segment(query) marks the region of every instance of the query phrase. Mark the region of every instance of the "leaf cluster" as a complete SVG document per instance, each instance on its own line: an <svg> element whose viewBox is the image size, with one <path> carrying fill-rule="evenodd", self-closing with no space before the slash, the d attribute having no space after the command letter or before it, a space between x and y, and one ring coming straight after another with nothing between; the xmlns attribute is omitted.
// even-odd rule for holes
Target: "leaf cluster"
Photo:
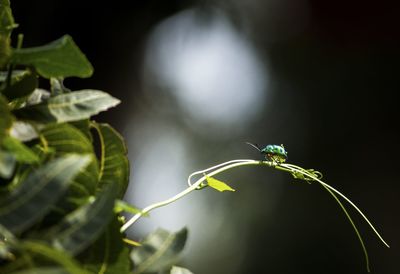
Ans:
<svg viewBox="0 0 400 274"><path fill-rule="evenodd" d="M121 211L138 212L135 208L121 201L128 184L129 166L125 143L121 135L109 125L93 121L91 117L116 105L121 102L104 91L89 89L71 91L62 84L66 77L90 77L93 73L93 67L70 36L66 35L55 41L39 47L22 48L22 35L18 36L18 44L13 48L11 41L12 30L17 26L12 15L9 0L0 0L0 273L132 273L135 264L136 273L147 272L156 272L171 266L183 247L186 237L186 230L174 234L161 230L154 232L142 247L133 250L124 240L125 235L120 232L123 219ZM50 90L42 89L39 85L39 77L49 81ZM154 242L154 237L162 241L162 248Z"/></svg>

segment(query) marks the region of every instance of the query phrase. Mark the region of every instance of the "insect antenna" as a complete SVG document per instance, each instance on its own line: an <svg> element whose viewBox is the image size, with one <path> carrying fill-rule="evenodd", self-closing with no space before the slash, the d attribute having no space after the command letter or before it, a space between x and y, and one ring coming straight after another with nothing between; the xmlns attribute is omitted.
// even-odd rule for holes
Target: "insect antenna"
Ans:
<svg viewBox="0 0 400 274"><path fill-rule="evenodd" d="M253 144L249 142L244 142L247 144L258 150L260 152L261 152L261 148L256 144Z"/></svg>

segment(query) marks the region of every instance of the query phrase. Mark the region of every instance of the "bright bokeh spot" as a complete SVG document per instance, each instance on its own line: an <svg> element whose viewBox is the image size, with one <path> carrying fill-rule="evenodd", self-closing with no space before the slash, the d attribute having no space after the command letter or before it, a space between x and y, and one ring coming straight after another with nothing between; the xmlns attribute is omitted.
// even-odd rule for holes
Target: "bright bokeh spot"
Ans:
<svg viewBox="0 0 400 274"><path fill-rule="evenodd" d="M146 63L148 74L147 82L160 83L161 88L170 92L176 99L180 107L191 120L201 126L205 124L225 128L252 120L259 113L265 102L267 75L262 63L258 60L257 53L248 40L232 26L230 22L220 11L209 15L205 19L197 10L187 10L161 23L154 31L149 41Z"/></svg>

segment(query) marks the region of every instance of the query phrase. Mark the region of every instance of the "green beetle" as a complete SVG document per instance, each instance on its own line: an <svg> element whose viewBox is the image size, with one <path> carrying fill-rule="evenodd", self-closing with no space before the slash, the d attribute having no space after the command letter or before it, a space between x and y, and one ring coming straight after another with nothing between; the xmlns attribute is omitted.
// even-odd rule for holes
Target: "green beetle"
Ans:
<svg viewBox="0 0 400 274"><path fill-rule="evenodd" d="M265 155L265 158L270 161L277 163L283 163L287 160L288 156L287 157L287 152L282 144L280 145L267 145L266 147L262 149L256 144L248 143L248 142L246 143L257 149L261 154Z"/></svg>

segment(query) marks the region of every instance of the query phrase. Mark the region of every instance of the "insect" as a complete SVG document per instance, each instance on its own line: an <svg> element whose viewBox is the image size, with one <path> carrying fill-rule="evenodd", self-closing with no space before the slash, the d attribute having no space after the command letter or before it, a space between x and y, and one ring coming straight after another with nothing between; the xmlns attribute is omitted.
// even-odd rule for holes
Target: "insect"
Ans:
<svg viewBox="0 0 400 274"><path fill-rule="evenodd" d="M265 148L261 149L257 144L253 144L248 142L245 142L250 145L256 149L262 154L265 155L265 158L270 161L274 162L278 164L280 163L284 163L287 159L287 152L282 144L280 145L267 145Z"/></svg>

